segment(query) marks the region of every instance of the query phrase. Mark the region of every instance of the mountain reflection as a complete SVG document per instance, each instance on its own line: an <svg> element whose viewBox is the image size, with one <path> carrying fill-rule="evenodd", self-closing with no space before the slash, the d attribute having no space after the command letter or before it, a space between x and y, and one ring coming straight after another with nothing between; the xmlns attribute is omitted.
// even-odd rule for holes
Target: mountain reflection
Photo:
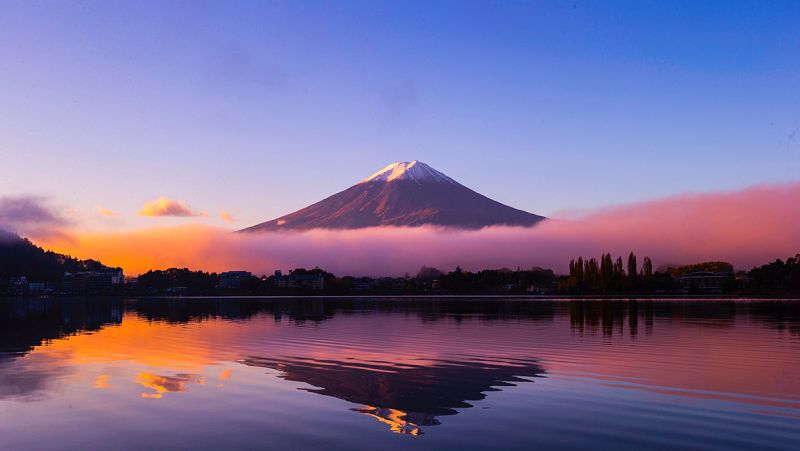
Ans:
<svg viewBox="0 0 800 451"><path fill-rule="evenodd" d="M404 434L418 435L422 433L421 426L434 426L440 424L437 417L457 414L457 409L473 407L468 401L478 401L486 398L486 393L524 382L530 382L529 378L542 376L545 370L533 359L467 357L460 359L428 361L424 364L396 363L381 361L335 360L294 357L251 357L241 360L242 364L278 370L281 378L291 381L305 383L316 387L303 389L310 392L333 397L364 406L353 410L373 417L389 425L391 431Z"/></svg>
<svg viewBox="0 0 800 451"><path fill-rule="evenodd" d="M240 380L228 381L238 362L279 371L283 379L309 384L308 391L358 404L354 410L384 423L396 433L416 434L501 387L546 374L552 380L559 375L586 377L604 374L611 380L648 381L635 387L663 394L670 389L692 390L693 396L711 398L718 390L748 395L747 402L767 404L787 393L798 393L795 363L785 351L764 353L759 340L793 339L800 335L800 301L630 300L390 299L248 299L244 298L154 299L58 298L54 299L0 299L0 401L39 401L53 398L76 385L106 396L128 392L139 403L144 398L188 398L199 392L236 387ZM262 371L254 368L250 373L263 380ZM691 364L692 378L682 377Z"/></svg>

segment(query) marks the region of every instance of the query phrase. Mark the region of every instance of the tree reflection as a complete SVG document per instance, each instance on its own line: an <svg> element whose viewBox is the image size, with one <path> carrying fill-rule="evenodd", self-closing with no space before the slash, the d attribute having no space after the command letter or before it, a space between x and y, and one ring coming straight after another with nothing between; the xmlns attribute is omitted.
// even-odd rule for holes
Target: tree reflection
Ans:
<svg viewBox="0 0 800 451"><path fill-rule="evenodd" d="M597 300L570 300L564 304L569 315L572 332L579 335L595 335L599 333L607 337L625 334L627 325L627 333L632 337L636 337L640 331L640 324L644 323L644 333L652 336L656 319L681 321L685 325L692 327L728 328L733 326L737 316L752 315L756 312L750 303L731 300L643 300L639 299L621 300ZM785 307L781 307L781 302L772 301L761 306L764 312L761 316L766 324L770 319L775 320L768 312L778 311L785 312L789 310ZM781 321L797 324L800 319L795 311L795 315L780 315Z"/></svg>

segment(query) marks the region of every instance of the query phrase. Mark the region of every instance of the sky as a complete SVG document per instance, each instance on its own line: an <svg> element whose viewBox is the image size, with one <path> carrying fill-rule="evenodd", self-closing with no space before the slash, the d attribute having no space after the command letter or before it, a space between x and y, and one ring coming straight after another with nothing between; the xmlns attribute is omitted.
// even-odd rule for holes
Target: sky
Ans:
<svg viewBox="0 0 800 451"><path fill-rule="evenodd" d="M677 194L733 190L800 179L800 5L796 2L619 2L317 1L224 2L0 1L0 195L37 196L66 211L85 228L107 230L191 223L240 228L279 216L341 191L391 162L419 159L479 192L511 206L547 216L656 199ZM183 209L184 215L155 216L139 214L146 209Z"/></svg>

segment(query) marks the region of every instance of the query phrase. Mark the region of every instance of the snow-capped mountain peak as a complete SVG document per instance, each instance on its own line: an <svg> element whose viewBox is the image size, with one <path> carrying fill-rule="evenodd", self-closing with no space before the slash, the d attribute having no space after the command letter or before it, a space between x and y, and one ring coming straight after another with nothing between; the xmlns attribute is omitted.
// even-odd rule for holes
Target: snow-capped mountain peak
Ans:
<svg viewBox="0 0 800 451"><path fill-rule="evenodd" d="M292 231L318 229L356 229L382 226L407 227L432 226L465 229L479 229L483 227L499 225L531 227L546 218L499 203L464 186L442 173L421 162L415 160L393 163L353 186L306 207L275 219L244 229L245 232L282 231Z"/></svg>
<svg viewBox="0 0 800 451"><path fill-rule="evenodd" d="M397 162L390 164L359 183L380 182L407 181L413 181L419 183L427 182L453 184L458 184L454 180L424 163L416 160L402 162Z"/></svg>

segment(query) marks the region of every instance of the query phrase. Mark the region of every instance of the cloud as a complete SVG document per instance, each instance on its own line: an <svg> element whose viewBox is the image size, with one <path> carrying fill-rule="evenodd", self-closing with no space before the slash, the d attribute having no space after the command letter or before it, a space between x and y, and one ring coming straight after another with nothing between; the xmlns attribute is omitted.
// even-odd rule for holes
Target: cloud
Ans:
<svg viewBox="0 0 800 451"><path fill-rule="evenodd" d="M117 213L109 209L100 207L97 212L100 216L102 216L108 218L112 218L117 216Z"/></svg>
<svg viewBox="0 0 800 451"><path fill-rule="evenodd" d="M32 238L46 239L54 235L63 235L63 229L72 223L48 203L48 199L40 196L7 196L0 198L0 229L12 232Z"/></svg>
<svg viewBox="0 0 800 451"><path fill-rule="evenodd" d="M207 213L203 212L195 212L184 203L183 202L167 198L162 196L155 200L149 201L138 211L138 214L142 216L157 217L167 216L182 217L207 216Z"/></svg>
<svg viewBox="0 0 800 451"><path fill-rule="evenodd" d="M143 229L125 232L76 234L71 241L54 239L44 244L83 258L96 258L134 274L150 269L184 267L214 271L242 269L262 274L278 269L319 266L339 275L401 275L427 265L450 271L458 265L469 270L486 268L543 266L562 272L566 271L569 259L578 256L597 256L604 251L623 256L631 251L652 257L656 266L712 260L730 260L737 268L745 269L800 252L800 183L754 187L735 192L685 195L602 210L577 218L549 220L533 228L493 227L475 231L446 229L431 227L407 228L383 227L353 230L314 230L303 232L248 234L197 224Z"/></svg>
<svg viewBox="0 0 800 451"><path fill-rule="evenodd" d="M219 214L221 219L226 222L229 223L235 223L236 219L227 211L223 209L221 209Z"/></svg>

